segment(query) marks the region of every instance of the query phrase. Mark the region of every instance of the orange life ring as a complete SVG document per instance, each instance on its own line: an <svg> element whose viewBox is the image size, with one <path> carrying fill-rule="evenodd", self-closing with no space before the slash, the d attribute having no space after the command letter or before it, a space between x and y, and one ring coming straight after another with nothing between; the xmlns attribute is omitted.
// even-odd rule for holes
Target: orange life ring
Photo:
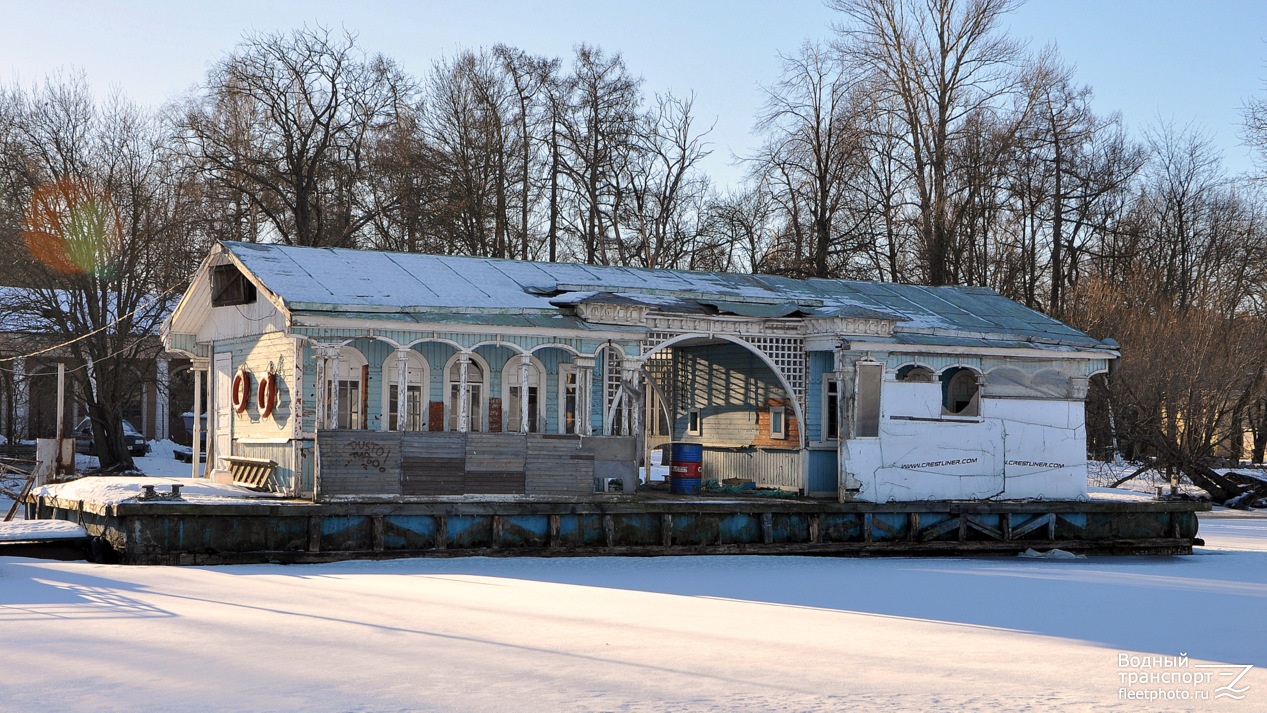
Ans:
<svg viewBox="0 0 1267 713"><path fill-rule="evenodd" d="M274 373L269 373L260 379L257 391L257 402L261 418L266 418L270 417L276 405L277 395L276 377Z"/></svg>
<svg viewBox="0 0 1267 713"><path fill-rule="evenodd" d="M248 372L244 368L235 375L232 384L232 405L235 412L239 414L245 412L249 404L250 392L250 377Z"/></svg>

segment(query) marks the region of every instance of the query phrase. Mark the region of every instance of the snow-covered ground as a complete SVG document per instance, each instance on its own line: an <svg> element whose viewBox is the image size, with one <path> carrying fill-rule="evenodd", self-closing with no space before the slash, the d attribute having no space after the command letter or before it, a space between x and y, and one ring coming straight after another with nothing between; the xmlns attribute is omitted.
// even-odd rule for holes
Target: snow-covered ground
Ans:
<svg viewBox="0 0 1267 713"><path fill-rule="evenodd" d="M1267 617L1267 519L1204 518L1200 530L1208 545L1190 557L1048 559L842 559L794 557L742 557L429 559L302 566L269 565L201 568L127 567L0 558L0 710L456 711L1007 710L1267 710ZM1244 700L1214 699L1216 689L1231 684ZM1186 665L1163 659L1187 653Z"/></svg>
<svg viewBox="0 0 1267 713"><path fill-rule="evenodd" d="M1267 710L1267 675L1256 667L1234 682L1244 665L1267 666L1267 623L1258 613L1267 601L1267 519L1257 512L1202 515L1200 535L1208 544L1191 557L1056 559L852 559L754 557L410 560L305 566L142 568L0 558L0 711L63 710L686 710L1184 710L1188 709ZM191 466L172 458L172 444L160 442L136 464L164 490L169 478L190 478ZM1142 493L1093 487L1094 497L1142 498ZM1232 685L1243 700L1216 697L1219 685ZM1160 659L1182 653L1190 656L1185 666Z"/></svg>

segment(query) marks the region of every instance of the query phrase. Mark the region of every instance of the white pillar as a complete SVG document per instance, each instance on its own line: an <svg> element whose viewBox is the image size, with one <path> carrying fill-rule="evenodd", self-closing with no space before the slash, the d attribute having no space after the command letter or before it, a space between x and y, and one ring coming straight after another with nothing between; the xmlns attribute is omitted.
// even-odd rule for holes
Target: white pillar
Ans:
<svg viewBox="0 0 1267 713"><path fill-rule="evenodd" d="M641 374L641 363L625 360L622 370L622 385L624 389L622 400L625 407L626 417L628 425L627 434L637 437L641 435L641 410L642 394L640 386Z"/></svg>
<svg viewBox="0 0 1267 713"><path fill-rule="evenodd" d="M201 463L202 415L203 408L202 401L202 375L207 366L206 360L195 359L190 362L194 377L193 412L191 452L192 476L196 478L202 475Z"/></svg>
<svg viewBox="0 0 1267 713"><path fill-rule="evenodd" d="M19 358L14 361L14 414L15 422L13 431L16 438L24 440L29 438L29 419L30 381L25 372L25 358Z"/></svg>
<svg viewBox="0 0 1267 713"><path fill-rule="evenodd" d="M396 354L398 371L397 376L397 426L396 430L401 431L409 430L408 423L409 406L408 369L411 348L398 348Z"/></svg>
<svg viewBox="0 0 1267 713"><path fill-rule="evenodd" d="M530 432L529 414L529 370L531 366L531 356L528 354L520 354L520 422L519 433L526 433Z"/></svg>
<svg viewBox="0 0 1267 713"><path fill-rule="evenodd" d="M469 424L469 371L470 355L466 352L461 352L458 358L460 376L459 389L459 395L458 432L467 432Z"/></svg>
<svg viewBox="0 0 1267 713"><path fill-rule="evenodd" d="M339 398L340 363L337 348L330 348L326 355L327 369L330 374L330 406L327 425L329 429L334 430L338 428Z"/></svg>
<svg viewBox="0 0 1267 713"><path fill-rule="evenodd" d="M578 422L577 434L584 436L592 435L592 405L593 395L592 391L593 373L596 360L592 357L583 357L577 356L573 360L577 367L577 412Z"/></svg>
<svg viewBox="0 0 1267 713"><path fill-rule="evenodd" d="M170 435L170 360L166 357L160 357L157 361L155 407L155 422L154 437L158 440L168 439Z"/></svg>

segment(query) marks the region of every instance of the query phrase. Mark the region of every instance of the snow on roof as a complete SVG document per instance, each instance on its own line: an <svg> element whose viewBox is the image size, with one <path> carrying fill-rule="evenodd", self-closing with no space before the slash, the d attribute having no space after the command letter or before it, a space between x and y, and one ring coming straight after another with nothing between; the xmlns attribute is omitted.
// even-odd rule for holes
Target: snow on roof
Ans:
<svg viewBox="0 0 1267 713"><path fill-rule="evenodd" d="M558 313L559 308L614 293L653 307L688 302L748 316L837 316L895 320L898 333L966 332L988 336L1005 335L1027 341L1091 348L1102 347L1096 339L983 287L933 287L902 284L819 279L801 280L777 276L517 261L483 258L227 242L220 243L293 311L401 311L449 308Z"/></svg>

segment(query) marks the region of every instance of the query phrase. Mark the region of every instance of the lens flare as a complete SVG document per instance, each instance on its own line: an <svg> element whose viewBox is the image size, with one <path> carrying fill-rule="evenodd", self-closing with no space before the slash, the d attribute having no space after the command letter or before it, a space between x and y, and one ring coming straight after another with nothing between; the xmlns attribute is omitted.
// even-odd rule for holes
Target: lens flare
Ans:
<svg viewBox="0 0 1267 713"><path fill-rule="evenodd" d="M118 256L122 240L122 229L120 217L108 193L83 180L71 178L65 178L41 185L34 191L24 222L24 237L30 254L45 265L65 274L90 274L100 277L108 276Z"/></svg>

